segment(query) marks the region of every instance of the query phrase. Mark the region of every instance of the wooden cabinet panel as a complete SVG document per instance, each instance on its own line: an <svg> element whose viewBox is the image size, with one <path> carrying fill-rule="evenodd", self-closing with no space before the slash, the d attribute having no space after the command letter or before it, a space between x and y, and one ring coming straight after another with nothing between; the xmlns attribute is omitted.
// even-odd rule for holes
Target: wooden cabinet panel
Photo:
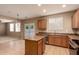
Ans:
<svg viewBox="0 0 79 59"><path fill-rule="evenodd" d="M38 29L43 30L47 29L46 28L46 19L40 19L37 21L37 25Z"/></svg>
<svg viewBox="0 0 79 59"><path fill-rule="evenodd" d="M31 54L29 55L36 55L37 53L37 45L36 47L37 43L35 41L27 40L25 40L25 54L27 55Z"/></svg>
<svg viewBox="0 0 79 59"><path fill-rule="evenodd" d="M68 47L68 37L67 36L59 35L49 35L48 38L48 44L60 46L64 47Z"/></svg>
<svg viewBox="0 0 79 59"><path fill-rule="evenodd" d="M42 43L43 41L43 49L42 53L44 53L45 49L45 39L44 37Z"/></svg>
<svg viewBox="0 0 79 59"><path fill-rule="evenodd" d="M25 47L25 55L29 55L31 53L29 52L28 52L30 48L28 39L26 42L25 40L25 45L28 45L26 46Z"/></svg>
<svg viewBox="0 0 79 59"><path fill-rule="evenodd" d="M72 28L79 28L79 10L77 10L73 16L72 24Z"/></svg>
<svg viewBox="0 0 79 59"><path fill-rule="evenodd" d="M66 47L68 47L68 36L65 36L61 37L61 46Z"/></svg>
<svg viewBox="0 0 79 59"><path fill-rule="evenodd" d="M43 41L41 39L38 43L38 53L39 55L43 54Z"/></svg>
<svg viewBox="0 0 79 59"><path fill-rule="evenodd" d="M36 55L38 50L36 49L39 47L35 46L38 44L36 42L32 43L34 42L31 42L30 47L32 47L32 49L29 49L29 54L33 55L31 54Z"/></svg>
<svg viewBox="0 0 79 59"><path fill-rule="evenodd" d="M37 41L31 40L27 40L26 38L25 43L25 54L28 55L40 55L44 53L44 49L45 47L44 43L44 39L41 39Z"/></svg>
<svg viewBox="0 0 79 59"><path fill-rule="evenodd" d="M55 39L55 45L61 46L61 40L60 36L56 36Z"/></svg>
<svg viewBox="0 0 79 59"><path fill-rule="evenodd" d="M38 54L40 55L44 53L45 49L45 38L41 39L38 43Z"/></svg>
<svg viewBox="0 0 79 59"><path fill-rule="evenodd" d="M49 35L48 38L48 44L55 44L55 37L51 35Z"/></svg>

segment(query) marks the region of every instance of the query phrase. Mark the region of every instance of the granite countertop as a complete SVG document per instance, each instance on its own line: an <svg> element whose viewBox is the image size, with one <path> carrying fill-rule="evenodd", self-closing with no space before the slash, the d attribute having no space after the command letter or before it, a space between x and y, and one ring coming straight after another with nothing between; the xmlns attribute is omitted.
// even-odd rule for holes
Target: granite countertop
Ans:
<svg viewBox="0 0 79 59"><path fill-rule="evenodd" d="M38 32L40 33L46 35L44 34L51 35L62 36L67 36L71 39L75 40L79 40L79 35L75 35L74 33L54 33L42 32Z"/></svg>
<svg viewBox="0 0 79 59"><path fill-rule="evenodd" d="M36 36L29 38L27 37L23 40L29 40L38 41L46 36L37 35Z"/></svg>
<svg viewBox="0 0 79 59"><path fill-rule="evenodd" d="M64 36L67 35L65 36L69 35L73 35L73 33L56 33L44 32L39 32L36 34L46 35L44 34L51 35L62 35Z"/></svg>
<svg viewBox="0 0 79 59"><path fill-rule="evenodd" d="M73 40L79 40L79 35L68 35L69 38Z"/></svg>
<svg viewBox="0 0 79 59"><path fill-rule="evenodd" d="M63 35L64 36L68 34L60 33L48 33L48 35Z"/></svg>

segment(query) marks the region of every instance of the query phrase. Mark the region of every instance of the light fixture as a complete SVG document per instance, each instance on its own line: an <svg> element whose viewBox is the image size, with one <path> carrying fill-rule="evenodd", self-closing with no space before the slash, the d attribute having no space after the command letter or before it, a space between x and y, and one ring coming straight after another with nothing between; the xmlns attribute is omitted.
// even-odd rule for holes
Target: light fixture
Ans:
<svg viewBox="0 0 79 59"><path fill-rule="evenodd" d="M44 14L46 11L46 9L43 9Z"/></svg>
<svg viewBox="0 0 79 59"><path fill-rule="evenodd" d="M67 6L64 4L61 6L64 8Z"/></svg>
<svg viewBox="0 0 79 59"><path fill-rule="evenodd" d="M19 18L19 13L17 13L17 21Z"/></svg>
<svg viewBox="0 0 79 59"><path fill-rule="evenodd" d="M41 6L41 4L38 4L38 6Z"/></svg>
<svg viewBox="0 0 79 59"><path fill-rule="evenodd" d="M0 19L0 22L3 23L14 22L14 20L4 19Z"/></svg>

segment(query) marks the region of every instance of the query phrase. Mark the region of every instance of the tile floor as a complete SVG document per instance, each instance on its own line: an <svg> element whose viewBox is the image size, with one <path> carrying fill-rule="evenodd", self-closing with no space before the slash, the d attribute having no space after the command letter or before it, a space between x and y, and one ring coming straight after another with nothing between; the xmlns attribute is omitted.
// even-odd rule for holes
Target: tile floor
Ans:
<svg viewBox="0 0 79 59"><path fill-rule="evenodd" d="M44 55L69 55L69 49L56 46L48 45L46 45L46 47Z"/></svg>
<svg viewBox="0 0 79 59"><path fill-rule="evenodd" d="M25 49L24 51L25 47L24 49L25 45L23 44L25 44L24 40L9 40L9 41L2 43L0 43L0 55L24 55L25 53L24 54ZM44 55L69 55L69 52L67 48L58 47L56 46L47 45L44 47L46 47Z"/></svg>
<svg viewBox="0 0 79 59"><path fill-rule="evenodd" d="M24 50L25 52L24 48L25 50L24 45L24 40L9 40L9 41L2 43L0 43L0 55L24 55Z"/></svg>

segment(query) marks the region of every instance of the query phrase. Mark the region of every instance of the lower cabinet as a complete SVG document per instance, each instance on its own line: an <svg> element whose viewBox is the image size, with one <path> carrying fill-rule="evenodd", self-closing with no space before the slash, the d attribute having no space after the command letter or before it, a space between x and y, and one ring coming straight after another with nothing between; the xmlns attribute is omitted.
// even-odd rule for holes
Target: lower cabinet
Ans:
<svg viewBox="0 0 79 59"><path fill-rule="evenodd" d="M61 42L61 46L66 47L68 48L69 44L69 40L68 36L62 36Z"/></svg>
<svg viewBox="0 0 79 59"><path fill-rule="evenodd" d="M64 47L68 47L68 37L67 36L59 35L49 35L48 38L48 44L60 46Z"/></svg>
<svg viewBox="0 0 79 59"><path fill-rule="evenodd" d="M54 46L55 42L55 37L51 35L49 35L48 38L48 44L53 44Z"/></svg>
<svg viewBox="0 0 79 59"><path fill-rule="evenodd" d="M44 39L41 39L37 41L31 40L27 40L26 38L25 43L25 55L42 55L44 52L45 47L44 43Z"/></svg>

